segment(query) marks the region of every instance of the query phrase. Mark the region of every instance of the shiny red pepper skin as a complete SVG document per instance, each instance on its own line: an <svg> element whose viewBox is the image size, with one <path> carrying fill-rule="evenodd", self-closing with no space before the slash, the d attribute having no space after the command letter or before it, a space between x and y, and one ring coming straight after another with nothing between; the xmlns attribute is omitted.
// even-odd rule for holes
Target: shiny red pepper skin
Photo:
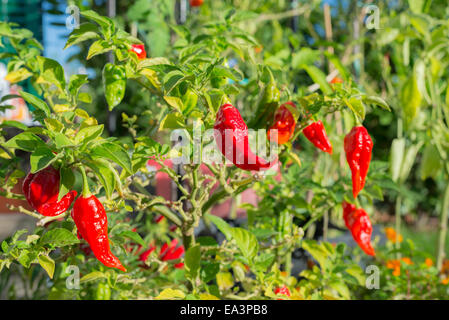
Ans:
<svg viewBox="0 0 449 320"><path fill-rule="evenodd" d="M332 154L332 145L327 136L323 123L320 120L312 123L303 130L303 132L307 139L311 142L319 149L330 154Z"/></svg>
<svg viewBox="0 0 449 320"><path fill-rule="evenodd" d="M49 166L34 174L30 173L27 175L23 183L22 188L24 194L29 204L42 215L51 217L59 215L65 212L70 206L77 195L77 192L73 190L68 193L58 201L60 178L60 172L51 166Z"/></svg>
<svg viewBox="0 0 449 320"><path fill-rule="evenodd" d="M131 51L137 54L138 59L141 60L146 58L146 53L145 46L142 44L133 44L130 51Z"/></svg>
<svg viewBox="0 0 449 320"><path fill-rule="evenodd" d="M87 197L80 196L75 202L71 214L78 230L78 234L87 241L96 258L107 267L112 267L123 271L127 271L116 256L111 252L109 242L107 216L104 208L100 201L93 195Z"/></svg>
<svg viewBox="0 0 449 320"><path fill-rule="evenodd" d="M202 5L203 4L203 0L190 0L190 6L194 7L198 7Z"/></svg>
<svg viewBox="0 0 449 320"><path fill-rule="evenodd" d="M344 137L344 147L347 161L351 170L352 176L353 197L356 198L357 196L364 186L371 159L371 154L373 146L372 140L366 129L362 126L356 126Z"/></svg>
<svg viewBox="0 0 449 320"><path fill-rule="evenodd" d="M368 255L374 256L375 252L371 244L372 229L372 225L368 215L362 208L356 209L355 205L343 201L343 217L347 228L351 231L353 238L364 252Z"/></svg>
<svg viewBox="0 0 449 320"><path fill-rule="evenodd" d="M239 111L235 107L230 104L223 104L220 108L216 116L216 119L214 127L214 136L219 149L227 159L231 161L240 169L251 171L258 171L265 170L274 165L277 161L268 162L262 158L254 154L249 147L248 128L241 116Z"/></svg>
<svg viewBox="0 0 449 320"><path fill-rule="evenodd" d="M275 129L278 130L278 139L277 143L280 145L287 143L293 135L295 130L296 122L291 112L286 106L288 104L295 108L297 108L293 102L289 101L279 107L275 114L274 124L270 128L267 133L268 138L270 141L271 130Z"/></svg>

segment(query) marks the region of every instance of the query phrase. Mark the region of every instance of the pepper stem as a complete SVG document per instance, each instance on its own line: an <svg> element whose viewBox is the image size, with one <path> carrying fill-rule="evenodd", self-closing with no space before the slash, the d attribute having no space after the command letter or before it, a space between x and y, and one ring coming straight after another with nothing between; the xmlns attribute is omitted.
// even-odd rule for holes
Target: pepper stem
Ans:
<svg viewBox="0 0 449 320"><path fill-rule="evenodd" d="M89 189L87 176L85 171L84 167L81 166L80 169L81 175L82 173L83 181L83 187L82 194L83 198L86 198L91 196L90 190Z"/></svg>

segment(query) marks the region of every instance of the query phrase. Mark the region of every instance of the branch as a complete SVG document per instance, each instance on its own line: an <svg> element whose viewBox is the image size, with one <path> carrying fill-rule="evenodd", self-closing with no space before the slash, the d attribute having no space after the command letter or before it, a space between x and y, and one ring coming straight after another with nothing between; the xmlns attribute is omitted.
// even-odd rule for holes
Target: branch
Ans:
<svg viewBox="0 0 449 320"><path fill-rule="evenodd" d="M308 5L304 5L304 6L287 11L279 13L267 14L261 14L255 21L256 23L274 20L280 20L297 16L304 14L309 8L309 6Z"/></svg>

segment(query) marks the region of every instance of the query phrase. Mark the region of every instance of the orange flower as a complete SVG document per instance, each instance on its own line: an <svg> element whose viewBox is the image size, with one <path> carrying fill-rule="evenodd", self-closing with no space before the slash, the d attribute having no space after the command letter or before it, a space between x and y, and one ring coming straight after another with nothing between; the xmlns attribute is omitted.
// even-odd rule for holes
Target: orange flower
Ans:
<svg viewBox="0 0 449 320"><path fill-rule="evenodd" d="M449 284L449 277L447 277L443 279L442 278L441 283L445 285Z"/></svg>
<svg viewBox="0 0 449 320"><path fill-rule="evenodd" d="M386 236L388 240L394 243L398 241L398 242L402 242L403 240L403 239L402 235L396 233L395 229L391 228L392 227L388 227L384 229L385 233Z"/></svg>
<svg viewBox="0 0 449 320"><path fill-rule="evenodd" d="M433 265L433 260L430 258L426 258L425 261L425 265L429 267L432 267Z"/></svg>
<svg viewBox="0 0 449 320"><path fill-rule="evenodd" d="M408 265L412 265L413 263L410 258L406 257L404 257L400 259L404 262L404 263Z"/></svg>
<svg viewBox="0 0 449 320"><path fill-rule="evenodd" d="M330 82L331 84L335 84L339 83L339 84L343 83L343 80L342 79L338 77L334 77Z"/></svg>
<svg viewBox="0 0 449 320"><path fill-rule="evenodd" d="M386 263L386 267L389 269L393 269L393 273L391 273L395 276L399 276L401 272L400 269L400 260L394 259L392 260L388 260Z"/></svg>

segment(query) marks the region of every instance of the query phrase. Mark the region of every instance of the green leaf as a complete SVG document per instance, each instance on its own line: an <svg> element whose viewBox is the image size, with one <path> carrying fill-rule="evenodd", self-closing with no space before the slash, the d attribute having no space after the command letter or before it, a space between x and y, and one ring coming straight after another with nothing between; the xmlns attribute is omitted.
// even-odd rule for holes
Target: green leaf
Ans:
<svg viewBox="0 0 449 320"><path fill-rule="evenodd" d="M409 6L412 12L417 14L422 13L423 7L424 9L424 5L426 1L427 0L408 0Z"/></svg>
<svg viewBox="0 0 449 320"><path fill-rule="evenodd" d="M80 92L78 96L78 100L85 103L90 103L92 102L92 98L89 93L85 92Z"/></svg>
<svg viewBox="0 0 449 320"><path fill-rule="evenodd" d="M104 66L103 71L103 82L105 94L106 99L110 110L111 110L117 105L121 102L125 94L126 86L126 72L125 67L109 63Z"/></svg>
<svg viewBox="0 0 449 320"><path fill-rule="evenodd" d="M329 282L329 286L338 292L340 296L347 300L351 299L350 298L350 292L346 284L342 281L334 281L330 283Z"/></svg>
<svg viewBox="0 0 449 320"><path fill-rule="evenodd" d="M273 262L275 258L275 255L272 253L264 253L255 257L254 261L256 270L263 272L267 270L267 269Z"/></svg>
<svg viewBox="0 0 449 320"><path fill-rule="evenodd" d="M69 82L68 89L72 96L77 96L80 89L84 84L88 83L88 76L86 75L79 74L75 74L71 76Z"/></svg>
<svg viewBox="0 0 449 320"><path fill-rule="evenodd" d="M300 69L302 69L304 66L311 65L317 60L319 59L321 53L317 50L313 50L309 48L305 47L306 48L302 48L298 51L293 53L292 56L292 60L291 64L293 68Z"/></svg>
<svg viewBox="0 0 449 320"><path fill-rule="evenodd" d="M60 171L60 186L59 190L58 201L70 191L73 187L75 183L75 176L71 168L61 166Z"/></svg>
<svg viewBox="0 0 449 320"><path fill-rule="evenodd" d="M423 154L420 170L420 175L423 180L430 177L436 179L441 168L443 164L438 150L433 143L428 143L425 148Z"/></svg>
<svg viewBox="0 0 449 320"><path fill-rule="evenodd" d="M250 261L256 256L258 251L259 245L256 238L254 234L244 229L240 228L232 228L230 231L232 239L236 241L237 245L245 257Z"/></svg>
<svg viewBox="0 0 449 320"><path fill-rule="evenodd" d="M10 82L11 83L16 83L27 79L33 75L28 69L24 68L20 68L17 70L15 70L8 73L4 78L5 80Z"/></svg>
<svg viewBox="0 0 449 320"><path fill-rule="evenodd" d="M34 134L29 132L24 132L15 136L9 140L4 144L4 147L9 148L13 148L23 150L28 152L32 152L37 148L42 147L46 147L46 145L44 141L40 138Z"/></svg>
<svg viewBox="0 0 449 320"><path fill-rule="evenodd" d="M231 273L229 272L221 272L217 274L216 273L216 278L217 284L220 290L222 291L227 290L233 287L234 285L234 280Z"/></svg>
<svg viewBox="0 0 449 320"><path fill-rule="evenodd" d="M94 126L85 127L80 130L79 131L76 135L74 139L75 144L85 144L95 139L101 135L103 133L104 127L103 125L92 125Z"/></svg>
<svg viewBox="0 0 449 320"><path fill-rule="evenodd" d="M332 254L323 245L319 245L316 241L310 240L303 240L302 245L303 248L312 255L313 258L320 264L321 268L325 269L327 266L326 262L327 262L328 257Z"/></svg>
<svg viewBox="0 0 449 320"><path fill-rule="evenodd" d="M75 235L73 233L66 229L62 228L57 228L50 230L43 235L40 239L39 243L42 245L50 244L56 247L59 247L71 245L79 243L79 241Z"/></svg>
<svg viewBox="0 0 449 320"><path fill-rule="evenodd" d="M351 110L353 112L363 121L365 117L365 107L362 102L357 98L353 97L349 99L344 98L344 101L345 103Z"/></svg>
<svg viewBox="0 0 449 320"><path fill-rule="evenodd" d="M146 246L146 244L145 242L138 233L131 231L127 230L118 234L118 236L128 238L134 241L142 246Z"/></svg>
<svg viewBox="0 0 449 320"><path fill-rule="evenodd" d="M79 25L79 28L75 29L71 32L64 48L65 49L66 49L71 46L90 39L95 39L99 38L99 34L97 33L98 27L95 25L91 23L84 23Z"/></svg>
<svg viewBox="0 0 449 320"><path fill-rule="evenodd" d="M94 157L105 158L115 162L125 169L128 173L132 174L132 165L131 160L128 154L124 148L119 145L111 142L107 142L93 148L90 154Z"/></svg>
<svg viewBox="0 0 449 320"><path fill-rule="evenodd" d="M345 270L349 275L350 275L354 277L357 281L360 286L364 286L365 284L366 278L365 274L360 266L356 265L354 265L349 267Z"/></svg>
<svg viewBox="0 0 449 320"><path fill-rule="evenodd" d="M38 255L38 261L42 268L47 272L48 276L52 279L54 274L55 268L55 261L48 256L44 255L40 255L39 257Z"/></svg>
<svg viewBox="0 0 449 320"><path fill-rule="evenodd" d="M189 278L193 283L198 278L200 269L201 255L201 249L200 245L196 245L191 247L186 251L185 256L185 269L187 278Z"/></svg>
<svg viewBox="0 0 449 320"><path fill-rule="evenodd" d="M110 167L109 167L102 163L94 160L95 161L90 161L86 163L95 173L105 190L107 198L110 199L116 185L116 181L114 173L111 171Z"/></svg>
<svg viewBox="0 0 449 320"><path fill-rule="evenodd" d="M177 112L182 113L182 111L184 108L183 103L181 99L177 97L174 97L164 96L164 100L168 103L167 104L174 108Z"/></svg>
<svg viewBox="0 0 449 320"><path fill-rule="evenodd" d="M114 49L114 46L110 45L107 41L101 40L97 40L90 46L87 57L85 58L88 60L97 55L110 51Z"/></svg>
<svg viewBox="0 0 449 320"><path fill-rule="evenodd" d="M110 18L102 16L99 15L99 14L92 10L86 10L88 11L83 11L82 10L81 15L97 23L101 26L105 38L109 38L111 37L115 30L115 26L114 22Z"/></svg>
<svg viewBox="0 0 449 320"><path fill-rule="evenodd" d="M232 227L228 224L221 218L210 214L206 214L207 219L208 219L215 224L215 225L225 236L228 240L232 239L232 236L231 231Z"/></svg>
<svg viewBox="0 0 449 320"><path fill-rule="evenodd" d="M64 127L64 126L59 120L51 118L46 118L44 121L47 128L50 132L58 133L61 132Z"/></svg>
<svg viewBox="0 0 449 320"><path fill-rule="evenodd" d="M65 89L66 84L65 79L64 71L61 65L56 61L52 59L46 58L38 55L37 59L39 67L41 73L39 78L42 78L46 82L53 84L61 90Z"/></svg>
<svg viewBox="0 0 449 320"><path fill-rule="evenodd" d="M324 54L335 67L339 72L342 78L346 81L349 79L350 75L350 74L346 68L343 65L340 59L335 55L327 51L325 51Z"/></svg>
<svg viewBox="0 0 449 320"><path fill-rule="evenodd" d="M80 283L84 283L100 279L105 278L107 277L105 273L97 271L94 271L84 276L80 279Z"/></svg>
<svg viewBox="0 0 449 320"><path fill-rule="evenodd" d="M39 147L32 153L30 157L31 173L35 173L45 168L55 161L57 158L56 156L48 146L44 146L46 147Z"/></svg>
<svg viewBox="0 0 449 320"><path fill-rule="evenodd" d="M17 261L26 268L29 268L31 264L35 260L36 256L36 253L32 252L31 252L28 250L21 250L19 256L17 257Z"/></svg>
<svg viewBox="0 0 449 320"><path fill-rule="evenodd" d="M376 96L366 96L368 97L364 97L363 101L367 104L373 104L378 106L386 110L391 111L391 110L387 102L381 98Z"/></svg>
<svg viewBox="0 0 449 320"><path fill-rule="evenodd" d="M28 129L28 126L18 121L12 120L4 120L0 125L1 128L6 127L14 127L24 131Z"/></svg>
<svg viewBox="0 0 449 320"><path fill-rule="evenodd" d="M174 129L183 128L186 126L185 123L185 119L183 115L177 112L173 113L170 113L165 116L161 121L160 123L159 130L168 129Z"/></svg>
<svg viewBox="0 0 449 320"><path fill-rule="evenodd" d="M157 300L168 300L179 299L183 299L185 298L185 294L180 290L176 289L166 288L156 297L154 298Z"/></svg>
<svg viewBox="0 0 449 320"><path fill-rule="evenodd" d="M51 111L47 103L33 95L25 92L23 91L19 91L20 94L25 101L32 105L36 108L44 112L47 117L49 117L51 113Z"/></svg>
<svg viewBox="0 0 449 320"><path fill-rule="evenodd" d="M57 148L59 149L70 146L73 146L74 144L65 134L58 132L57 131L54 135L54 139L53 139Z"/></svg>
<svg viewBox="0 0 449 320"><path fill-rule="evenodd" d="M305 71L309 74L313 81L319 85L321 90L325 95L329 95L332 93L332 89L328 83L325 75L322 71L315 66L313 65L304 65L303 67Z"/></svg>
<svg viewBox="0 0 449 320"><path fill-rule="evenodd" d="M422 100L422 96L418 88L417 80L415 74L411 75L404 85L401 92L401 103L403 112L405 119L406 125L409 125L417 115Z"/></svg>

